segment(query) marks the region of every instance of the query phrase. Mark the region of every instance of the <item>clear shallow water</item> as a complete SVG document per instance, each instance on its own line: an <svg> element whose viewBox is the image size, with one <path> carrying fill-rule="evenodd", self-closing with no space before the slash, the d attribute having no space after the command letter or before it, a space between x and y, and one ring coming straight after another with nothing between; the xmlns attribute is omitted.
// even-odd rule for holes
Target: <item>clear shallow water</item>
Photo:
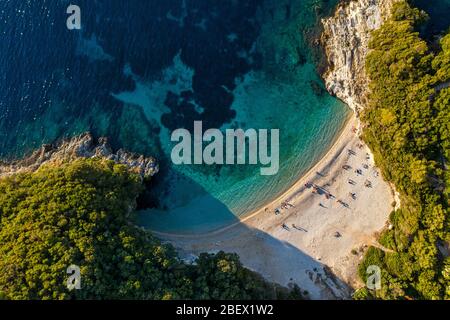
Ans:
<svg viewBox="0 0 450 320"><path fill-rule="evenodd" d="M138 213L141 225L160 231L193 233L209 231L235 221L237 217L255 209L274 198L291 185L327 151L349 115L346 106L327 94L316 71L314 49L309 40L316 30L319 17L332 9L336 1L304 0L192 1L80 1L83 31L68 31L65 27L67 1L40 0L31 2L3 1L0 20L5 26L0 35L2 46L0 53L0 156L18 156L45 143L87 131L110 137L113 146L155 156L161 160L162 170L140 202L154 207ZM177 128L191 129L194 120L202 120L205 128L280 128L280 170L278 175L266 177L259 175L259 166L172 166L168 157L173 146L169 139L170 132Z"/></svg>

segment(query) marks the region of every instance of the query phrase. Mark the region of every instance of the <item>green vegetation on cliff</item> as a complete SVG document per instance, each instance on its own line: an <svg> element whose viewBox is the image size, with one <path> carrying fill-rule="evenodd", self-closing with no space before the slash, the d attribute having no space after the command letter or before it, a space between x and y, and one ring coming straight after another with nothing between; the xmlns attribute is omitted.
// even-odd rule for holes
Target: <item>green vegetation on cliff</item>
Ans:
<svg viewBox="0 0 450 320"><path fill-rule="evenodd" d="M134 226L131 222L129 216L135 205L135 200L142 188L140 180L124 166L101 160L80 160L58 166L46 166L33 173L20 174L0 180L0 279L0 297L7 299L244 299L289 298L294 293L265 282L260 276L244 268L236 255L221 252L216 255L202 254L195 265L188 265L180 261L172 247L165 245L148 233ZM67 285L67 267L75 264L81 268L81 290L68 291Z"/></svg>
<svg viewBox="0 0 450 320"><path fill-rule="evenodd" d="M386 179L395 185L400 194L401 208L391 213L390 220L393 228L384 232L380 238L380 243L396 252L391 254L372 247L360 267L360 275L364 280L367 265L377 264L382 270L382 289L375 292L364 290L358 292L356 298L373 297L387 299L413 298L422 299L450 299L450 259L448 255L450 239L449 178L447 167L450 154L450 33L441 39L439 48L434 50L421 38L416 30L427 18L425 13L410 7L405 0L395 5L392 18L379 29L373 32L366 67L367 72L371 80L369 102L362 117L365 124L364 139L374 152L376 162Z"/></svg>

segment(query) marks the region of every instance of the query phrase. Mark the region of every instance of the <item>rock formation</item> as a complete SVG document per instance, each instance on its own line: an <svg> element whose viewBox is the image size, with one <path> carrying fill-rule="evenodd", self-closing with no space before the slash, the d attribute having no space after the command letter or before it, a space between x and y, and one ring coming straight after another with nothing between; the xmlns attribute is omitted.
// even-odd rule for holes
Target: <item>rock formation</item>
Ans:
<svg viewBox="0 0 450 320"><path fill-rule="evenodd" d="M327 58L328 67L323 76L328 91L343 101L358 114L364 106L367 100L367 96L369 80L366 75L365 70L365 62L369 47L370 32L380 27L383 22L390 16L390 10L392 6L397 0L352 0L348 1L341 1L336 10L334 16L322 20L324 30L321 39Z"/></svg>
<svg viewBox="0 0 450 320"><path fill-rule="evenodd" d="M50 163L56 164L80 158L92 158L96 157L116 162L116 163L125 165L133 172L139 174L142 179L153 176L159 171L159 167L155 159L151 157L146 157L125 151L121 149L114 153L110 146L106 138L100 138L96 141L91 134L87 133L70 139L62 140L54 144L47 144L43 146L24 159L6 162L0 162L0 177L22 172L30 172L39 169L42 165Z"/></svg>
<svg viewBox="0 0 450 320"><path fill-rule="evenodd" d="M321 37L321 42L326 54L327 69L322 76L328 91L344 102L355 112L358 117L367 102L370 80L365 71L365 62L369 49L370 33L378 28L390 17L393 4L401 0L342 0L338 6L333 16L322 20L324 30ZM396 203L396 210L400 207L401 203L399 195L394 185L390 184ZM361 133L360 123L357 130Z"/></svg>

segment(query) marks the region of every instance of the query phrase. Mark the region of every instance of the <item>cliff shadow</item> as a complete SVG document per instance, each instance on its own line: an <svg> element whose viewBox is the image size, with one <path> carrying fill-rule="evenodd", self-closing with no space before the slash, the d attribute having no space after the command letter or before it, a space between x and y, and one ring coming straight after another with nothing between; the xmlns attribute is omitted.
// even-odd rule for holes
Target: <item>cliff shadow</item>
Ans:
<svg viewBox="0 0 450 320"><path fill-rule="evenodd" d="M257 228L251 227L241 221L229 210L227 206L203 189L203 195L188 208L181 207L171 212L164 211L161 207L139 211L137 219L139 225L150 231L163 241L171 244L176 248L180 258L189 263L194 263L196 258L203 252L214 253L221 251L238 254L244 266L262 275L266 280L287 287L292 287L295 283L302 291L307 293L304 297L312 299L350 299L351 289L345 282L332 272L330 268L292 244ZM273 227L285 232L291 233L289 237L300 237L309 231L298 227L288 226L278 221ZM202 189L196 182L184 175L183 179L188 179L193 188ZM187 225L194 226L195 230L183 230ZM178 219L175 225L170 225L173 218ZM276 214L272 212L263 212L267 215ZM156 185L161 182L153 181Z"/></svg>

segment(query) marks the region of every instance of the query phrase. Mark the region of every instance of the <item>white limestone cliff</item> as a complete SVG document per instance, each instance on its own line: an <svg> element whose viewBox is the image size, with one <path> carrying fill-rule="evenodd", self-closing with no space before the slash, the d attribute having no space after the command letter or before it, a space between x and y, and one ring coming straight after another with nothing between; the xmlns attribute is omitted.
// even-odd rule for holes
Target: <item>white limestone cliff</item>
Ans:
<svg viewBox="0 0 450 320"><path fill-rule="evenodd" d="M343 101L358 114L363 108L367 100L368 86L369 80L366 75L365 70L365 62L369 49L370 32L381 26L384 21L389 18L392 6L397 0L344 0L339 4L333 16L322 20L324 31L321 38L321 41L325 51L328 66L323 76L328 91Z"/></svg>

